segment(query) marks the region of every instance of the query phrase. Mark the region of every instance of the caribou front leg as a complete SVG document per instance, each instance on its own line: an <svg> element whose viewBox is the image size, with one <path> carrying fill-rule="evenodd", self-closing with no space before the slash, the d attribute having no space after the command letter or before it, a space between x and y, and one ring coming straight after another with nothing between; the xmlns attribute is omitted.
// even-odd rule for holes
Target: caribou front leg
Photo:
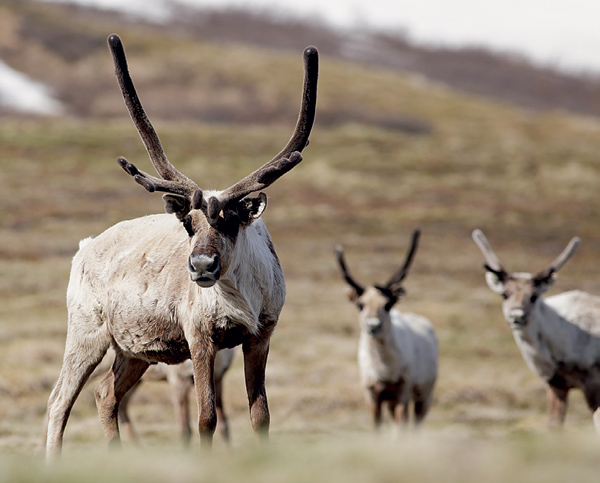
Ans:
<svg viewBox="0 0 600 483"><path fill-rule="evenodd" d="M243 343L244 365L246 387L248 396L250 416L252 426L256 434L263 439L267 439L270 422L270 417L265 385L265 374L270 342L270 338L274 329L276 322L268 322L263 325L263 329L260 334L251 337Z"/></svg>
<svg viewBox="0 0 600 483"><path fill-rule="evenodd" d="M198 409L198 422L201 444L201 448L209 450L212 446L212 442L217 423L216 403L216 399L214 379L214 364L216 353L216 349L213 343L201 338L190 343L190 350L194 376L194 380Z"/></svg>

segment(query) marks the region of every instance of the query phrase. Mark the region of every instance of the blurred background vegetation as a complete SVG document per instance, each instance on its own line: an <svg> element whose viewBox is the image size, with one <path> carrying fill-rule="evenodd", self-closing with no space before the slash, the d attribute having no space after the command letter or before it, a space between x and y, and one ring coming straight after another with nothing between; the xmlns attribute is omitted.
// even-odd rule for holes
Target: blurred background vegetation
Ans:
<svg viewBox="0 0 600 483"><path fill-rule="evenodd" d="M545 267L576 234L583 244L562 271L553 293L576 288L600 295L600 230L597 198L600 143L600 81L532 67L525 60L476 50L455 51L415 47L402 38L369 34L370 51L324 26L235 11L185 11L167 24L154 24L88 8L24 1L4 1L0 3L0 57L8 65L48 85L65 108L63 116L38 117L3 108L0 112L0 469L0 479L63 478L73 473L123 480L165 481L177 465L181 480L246 478L254 481L363 480L480 481L560 481L568 475L591 481L600 468L589 412L580 394L573 392L565 430L559 435L548 432L544 384L527 370L501 314L500 299L485 286L481 254L469 236L474 228L482 228L508 270L536 271ZM265 452L255 446L248 418L240 356L226 377L225 402L232 422L232 452L217 444L214 458L200 457L180 454L177 429L166 384L147 382L133 399L131 410L144 446L140 453L128 448L123 456L106 454L90 383L78 399L65 434L65 460L82 462L78 471L66 464L50 473L37 458L47 398L60 368L66 330L65 292L71 260L80 239L99 233L120 220L163 211L160 196L147 193L119 169L115 161L120 154L150 172L148 159L119 93L105 39L113 31L122 37L137 90L173 164L204 188L225 188L268 160L287 142L297 116L302 78L301 49L313 43L321 52L317 121L302 163L268 190L270 205L264 216L286 274L288 298L272 342L267 384L272 417L272 443ZM387 436L374 437L356 366L357 314L349 302L333 257L333 245L343 242L353 274L364 283L385 281L403 259L413 228L422 228L422 240L399 308L430 317L440 340L440 377L432 410L420 434L409 433L391 447Z"/></svg>

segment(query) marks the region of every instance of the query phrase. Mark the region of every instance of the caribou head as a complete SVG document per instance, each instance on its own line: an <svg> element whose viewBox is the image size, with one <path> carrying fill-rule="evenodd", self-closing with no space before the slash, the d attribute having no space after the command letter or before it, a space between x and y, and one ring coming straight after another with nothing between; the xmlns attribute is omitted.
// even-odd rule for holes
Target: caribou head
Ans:
<svg viewBox="0 0 600 483"><path fill-rule="evenodd" d="M394 273L384 285L376 284L365 288L354 279L348 270L345 260L342 245L335 246L335 254L342 274L350 289L348 294L349 298L358 308L360 315L361 330L373 337L384 337L391 326L390 311L405 292L402 283L407 276L418 246L420 235L420 230L414 230L412 237L412 242L403 265Z"/></svg>
<svg viewBox="0 0 600 483"><path fill-rule="evenodd" d="M227 272L233 247L240 231L259 218L266 208L267 198L263 192L254 197L247 196L267 187L302 161L301 151L307 146L316 111L316 95L318 72L318 53L315 47L307 47L304 52L304 82L300 113L292 137L280 153L260 168L225 190L219 191L204 191L193 181L178 171L167 158L160 141L141 104L128 71L124 48L119 37L113 33L108 39L117 77L127 108L145 146L152 163L161 178L154 177L142 171L122 157L118 159L119 165L149 192L160 191L165 193L163 197L166 212L173 214L181 221L190 238L191 250L188 260L188 269L191 279L201 287L211 287Z"/></svg>
<svg viewBox="0 0 600 483"><path fill-rule="evenodd" d="M556 273L570 258L574 254L581 240L577 237L572 238L567 246L557 258L545 269L535 274L516 272L510 273L504 269L498 258L491 248L485 236L481 230L475 229L472 234L473 239L483 254L486 261L484 267L486 271L486 281L491 290L501 295L504 299L502 305L503 313L511 328L516 329L524 328L540 297L556 281Z"/></svg>

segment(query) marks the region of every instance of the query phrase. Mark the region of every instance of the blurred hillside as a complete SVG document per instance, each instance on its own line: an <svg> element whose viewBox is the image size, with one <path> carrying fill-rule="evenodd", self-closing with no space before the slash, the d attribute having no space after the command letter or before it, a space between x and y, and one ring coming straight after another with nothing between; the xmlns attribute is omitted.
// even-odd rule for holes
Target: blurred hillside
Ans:
<svg viewBox="0 0 600 483"><path fill-rule="evenodd" d="M0 4L0 57L12 67L51 86L56 94L68 107L72 115L87 117L107 117L121 114L120 110L103 102L104 94L113 87L112 80L106 76L105 40L107 33L126 28L154 34L165 50L176 39L213 44L217 51L235 44L239 47L298 52L307 45L317 45L323 56L415 74L458 90L537 110L559 109L587 115L600 115L600 78L586 75L570 75L547 68L535 67L524 58L475 48L459 49L429 48L413 44L400 32L394 35L366 30L342 31L331 28L316 21L279 18L267 12L252 12L245 10L198 10L176 4L174 18L162 24L144 22L122 14L70 5L40 3L32 0L3 0ZM212 122L276 122L290 113L276 98L268 99L239 74L206 63L206 55L196 58L192 52L181 52L162 65L157 65L137 82L155 89L158 85L170 101L167 105L155 106L154 115L170 119L197 119ZM411 132L428 132L431 127L427 121L403 116L401 112L393 114L365 111L353 106L332 106L320 111L321 122L333 123L358 121ZM200 69L211 78L210 85L199 83L194 68ZM264 85L264 91L273 93L273 86ZM206 90L209 86L213 93L207 97Z"/></svg>

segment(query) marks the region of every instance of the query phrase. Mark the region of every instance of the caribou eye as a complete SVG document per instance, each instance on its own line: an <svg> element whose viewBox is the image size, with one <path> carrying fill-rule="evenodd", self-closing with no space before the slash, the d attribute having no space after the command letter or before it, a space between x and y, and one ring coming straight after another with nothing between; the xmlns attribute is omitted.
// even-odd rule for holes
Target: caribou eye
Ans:
<svg viewBox="0 0 600 483"><path fill-rule="evenodd" d="M361 311L362 311L364 307L364 304L360 302L357 302L356 305L360 312Z"/></svg>
<svg viewBox="0 0 600 483"><path fill-rule="evenodd" d="M508 293L504 292L501 295L504 300L507 300L509 297Z"/></svg>
<svg viewBox="0 0 600 483"><path fill-rule="evenodd" d="M182 219L183 226L190 237L193 237L195 233L194 232L192 225L192 220L190 215L188 215Z"/></svg>
<svg viewBox="0 0 600 483"><path fill-rule="evenodd" d="M531 297L530 299L531 303L535 303L538 298L538 294L536 294L534 293Z"/></svg>

